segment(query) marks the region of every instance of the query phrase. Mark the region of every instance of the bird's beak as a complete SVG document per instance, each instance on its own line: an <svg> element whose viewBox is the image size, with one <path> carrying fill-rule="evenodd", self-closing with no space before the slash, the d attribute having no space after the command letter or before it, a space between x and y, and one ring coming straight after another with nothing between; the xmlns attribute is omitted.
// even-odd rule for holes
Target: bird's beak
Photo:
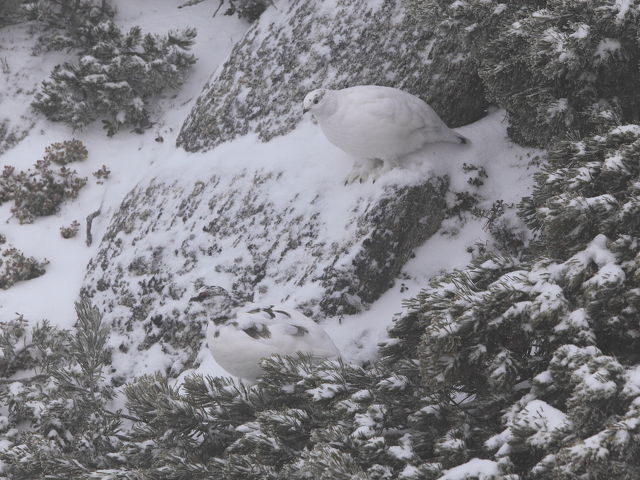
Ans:
<svg viewBox="0 0 640 480"><path fill-rule="evenodd" d="M303 107L303 114L307 113L310 109L306 107Z"/></svg>

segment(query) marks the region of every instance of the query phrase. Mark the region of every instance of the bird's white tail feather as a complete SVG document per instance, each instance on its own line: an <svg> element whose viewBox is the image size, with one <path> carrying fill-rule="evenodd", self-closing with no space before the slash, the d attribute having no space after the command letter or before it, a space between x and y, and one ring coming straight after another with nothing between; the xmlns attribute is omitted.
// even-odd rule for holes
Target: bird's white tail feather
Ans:
<svg viewBox="0 0 640 480"><path fill-rule="evenodd" d="M449 137L446 141L450 143L463 144L470 144L471 142L469 139L462 135L452 130L449 130L449 134L450 133Z"/></svg>

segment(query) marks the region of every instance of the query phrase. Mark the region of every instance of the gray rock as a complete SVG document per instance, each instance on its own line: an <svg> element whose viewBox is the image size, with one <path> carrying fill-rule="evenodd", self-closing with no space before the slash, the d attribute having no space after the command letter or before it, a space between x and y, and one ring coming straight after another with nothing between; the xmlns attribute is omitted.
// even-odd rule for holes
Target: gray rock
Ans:
<svg viewBox="0 0 640 480"><path fill-rule="evenodd" d="M342 206L346 214L340 215L325 206L331 193L312 191L303 185L297 190L283 192L281 177L287 174L260 170L251 173L245 170L234 176L215 175L194 184L188 181L156 179L131 191L113 217L96 255L89 264L83 290L103 312L122 340L118 347L123 353L132 348L146 349L159 342L164 353L174 358L174 373L193 363L202 341L202 329L207 319L229 315L236 306L252 301L290 302L314 318L356 313L375 300L391 286L415 248L437 230L444 216L447 179L435 177L410 185L364 190L369 192Z"/></svg>
<svg viewBox="0 0 640 480"><path fill-rule="evenodd" d="M372 303L391 287L406 261L412 256L413 250L438 230L445 213L445 203L444 198L448 185L448 179L433 178L419 185L386 189L367 209L357 221L359 234L363 236L359 250L349 265L336 266L340 258L335 259L331 266L326 268L321 278L325 293L320 302L321 312L330 315L358 313L362 305Z"/></svg>
<svg viewBox="0 0 640 480"><path fill-rule="evenodd" d="M317 87L341 88L361 84L373 84L398 87L429 100L427 74L431 33L407 14L400 0L383 0L377 1L347 0L327 1L289 0L276 3L279 8L269 7L233 50L228 61L212 76L182 128L177 143L189 151L203 151L248 132L255 132L264 141L291 131L301 119L301 103L306 93Z"/></svg>

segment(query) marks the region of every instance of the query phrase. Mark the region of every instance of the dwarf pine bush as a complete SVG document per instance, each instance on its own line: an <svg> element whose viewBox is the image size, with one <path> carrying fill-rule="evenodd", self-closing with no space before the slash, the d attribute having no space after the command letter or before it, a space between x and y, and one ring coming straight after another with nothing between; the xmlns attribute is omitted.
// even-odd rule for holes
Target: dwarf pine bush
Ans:
<svg viewBox="0 0 640 480"><path fill-rule="evenodd" d="M48 263L46 260L40 261L32 257L27 256L15 247L7 244L3 235L0 235L0 289L6 290L18 282L28 280L39 277L45 273L45 268Z"/></svg>
<svg viewBox="0 0 640 480"><path fill-rule="evenodd" d="M40 0L26 3L23 8L27 17L41 26L44 32L40 38L40 46L45 49L70 49L78 52L78 60L56 66L35 97L32 106L51 120L64 122L75 128L81 128L100 118L109 136L125 125L139 132L150 126L149 102L165 89L178 87L185 81L188 70L195 62L195 57L187 52L197 35L194 28L177 31L171 31L164 35L143 34L138 26L125 33L112 21L114 11L106 0Z"/></svg>
<svg viewBox="0 0 640 480"><path fill-rule="evenodd" d="M94 33L94 27L102 22L111 20L115 12L106 0L23 0L22 13L26 19L34 22L41 29L36 50L58 50L79 48L95 42Z"/></svg>
<svg viewBox="0 0 640 480"><path fill-rule="evenodd" d="M640 102L636 93L640 85L640 72L637 67L640 56L638 43L640 8L637 4L608 1L572 1L532 2L529 8L522 10L510 25L506 26L486 48L480 73L490 99L507 109L511 119L510 132L513 138L521 143L544 146L557 136L593 133L603 119L615 122L637 121Z"/></svg>
<svg viewBox="0 0 640 480"><path fill-rule="evenodd" d="M66 167L68 163L87 160L88 152L83 143L77 140L72 140L54 143L45 148L45 154L42 160L37 161L33 169L17 172L13 166L6 165L0 175L0 204L9 201L15 202L11 212L20 223L33 223L37 217L51 215L57 213L62 203L68 200L77 198L79 192L87 182L86 178L78 177L77 172ZM52 163L60 165L57 169Z"/></svg>
<svg viewBox="0 0 640 480"><path fill-rule="evenodd" d="M80 190L86 183L88 179L79 177L75 171L69 169L64 166L54 169L49 160L38 160L33 168L16 173L14 168L6 165L0 180L0 198L1 202L13 200L14 205L11 209L12 214L21 224L34 222L37 217L51 215L57 213L61 205L67 200L76 198Z"/></svg>
<svg viewBox="0 0 640 480"><path fill-rule="evenodd" d="M243 18L250 22L253 22L257 20L269 4L269 0L228 0L228 6L225 12L225 15L232 15L237 14L239 18Z"/></svg>
<svg viewBox="0 0 640 480"><path fill-rule="evenodd" d="M44 81L41 90L36 95L32 106L53 121L62 121L75 128L81 128L97 119L101 119L108 135L112 135L125 125L141 131L150 125L149 101L167 88L176 88L185 81L187 72L196 58L187 52L196 35L195 29L171 32L166 35L142 34L140 27L133 27L126 35L112 21L106 21L92 27L92 43L85 47L78 63L66 63L55 67L49 80Z"/></svg>
<svg viewBox="0 0 640 480"><path fill-rule="evenodd" d="M433 60L432 72L432 88L442 92L449 110L481 108L483 102L494 103L507 110L510 120L509 135L520 144L546 146L558 136L593 133L603 119L621 122L637 122L640 104L636 93L640 84L638 30L640 7L634 3L603 0L585 2L576 0L566 1L529 0L522 2L503 2L495 0L472 0L461 2L404 0L412 13L429 28L434 29L434 43L430 55ZM460 94L466 100L459 106ZM473 98L466 98L470 91Z"/></svg>
<svg viewBox="0 0 640 480"><path fill-rule="evenodd" d="M108 334L98 311L84 300L75 304L78 317L74 332L59 330L45 322L31 329L22 318L0 325L0 371L4 378L0 385L0 399L4 415L1 428L4 432L5 443L0 454L1 478L13 479L54 478L83 478L88 471L110 463L108 452L119 445L119 419L105 410L105 405L113 396L113 389L105 379L105 370L110 358L107 346ZM18 372L24 373L11 382L5 380Z"/></svg>
<svg viewBox="0 0 640 480"><path fill-rule="evenodd" d="M417 401L415 379L392 373L382 364L363 368L338 362L325 362L318 366L306 356L265 359L265 375L257 385L248 387L229 379L195 376L187 378L180 390L171 386L168 379L159 375L143 377L125 387L128 415L136 420L118 452L111 455L113 462L102 470L93 471L93 475L119 474L118 478L263 479L267 478L316 479L391 478L406 470L437 471L437 467L421 465L423 416L414 410ZM89 478L90 467L80 460L78 471L86 470L85 478Z"/></svg>
<svg viewBox="0 0 640 480"><path fill-rule="evenodd" d="M504 477L511 480L534 478L606 478L613 470L620 478L631 479L638 475L636 421L638 397L637 379L638 344L637 313L640 306L640 297L637 287L640 269L640 247L637 214L640 173L640 131L635 124L610 128L606 133L571 142L563 141L551 148L549 164L538 176L533 195L521 204L522 216L539 235L526 258L492 255L477 259L468 269L444 275L407 304L417 315L419 326L397 321L395 329L405 330L407 335L423 332L418 350L425 395L437 395L449 411L457 412L445 420L454 433L437 441L442 447L434 451L436 461L448 468L477 457L491 459Z"/></svg>
<svg viewBox="0 0 640 480"><path fill-rule="evenodd" d="M45 153L43 160L52 162L62 166L73 162L83 161L88 158L88 152L85 145L81 141L74 139L69 141L57 142L45 147Z"/></svg>
<svg viewBox="0 0 640 480"><path fill-rule="evenodd" d="M67 239L72 238L76 236L78 232L80 227L80 223L76 220L75 220L69 225L60 227L60 234L63 238Z"/></svg>

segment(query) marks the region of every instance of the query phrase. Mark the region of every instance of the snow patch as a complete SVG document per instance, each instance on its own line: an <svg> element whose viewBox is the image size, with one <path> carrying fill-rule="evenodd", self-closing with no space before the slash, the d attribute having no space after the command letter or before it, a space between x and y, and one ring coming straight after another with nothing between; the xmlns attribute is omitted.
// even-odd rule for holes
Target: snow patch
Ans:
<svg viewBox="0 0 640 480"><path fill-rule="evenodd" d="M464 480L472 478L479 480L497 480L501 474L497 462L485 459L474 458L463 464L448 470L446 470L444 475L438 478L438 480Z"/></svg>

